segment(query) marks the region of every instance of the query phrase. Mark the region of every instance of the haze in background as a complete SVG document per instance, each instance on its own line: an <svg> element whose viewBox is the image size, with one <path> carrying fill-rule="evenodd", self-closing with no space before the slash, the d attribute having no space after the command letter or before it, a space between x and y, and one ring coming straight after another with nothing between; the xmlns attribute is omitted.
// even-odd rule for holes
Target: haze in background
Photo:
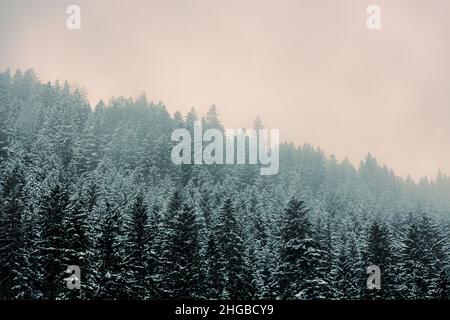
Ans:
<svg viewBox="0 0 450 320"><path fill-rule="evenodd" d="M397 174L434 177L438 168L450 174L450 53L450 2L446 0L383 0L367 1L345 0L272 1L256 0L219 0L103 1L0 0L0 69L33 68L43 81L62 79L86 88L89 99L93 105L112 96L137 96L145 91L150 100L163 102L172 114L177 110L186 113L194 106L201 115L214 103L218 106L222 122L228 128L249 127L258 114L268 128L280 128L281 139L301 144L307 142L342 160L346 156L357 165L369 151L382 163L394 169ZM66 29L66 7L74 3L81 7L82 28L79 32ZM377 32L366 28L366 7L371 4L379 5L382 11L382 28Z"/></svg>

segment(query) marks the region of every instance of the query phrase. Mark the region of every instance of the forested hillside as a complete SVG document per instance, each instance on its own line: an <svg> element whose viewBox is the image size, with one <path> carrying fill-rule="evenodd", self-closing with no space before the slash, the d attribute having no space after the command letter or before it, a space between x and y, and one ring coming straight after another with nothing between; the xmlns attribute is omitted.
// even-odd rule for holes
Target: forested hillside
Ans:
<svg viewBox="0 0 450 320"><path fill-rule="evenodd" d="M41 83L31 69L23 73L19 70L12 75L8 70L0 74L0 299L155 299L159 298L254 299L272 298L289 299L444 299L448 294L450 215L450 178L440 173L432 180L423 179L419 182L398 177L390 169L380 166L369 153L356 169L348 160L340 162L308 144L300 147L287 143L280 145L280 172L273 176L261 176L255 165L174 165L170 157L173 144L170 139L173 130L182 127L192 130L194 121L203 119L203 127L223 129L214 105L202 119L194 110L186 114L169 114L162 103L151 103L144 95L136 99L115 98L91 107L80 91L71 89L67 83ZM65 279L68 264L81 267L81 290L68 290ZM381 268L381 290L366 289L366 268L375 264ZM258 119L254 126L262 126Z"/></svg>

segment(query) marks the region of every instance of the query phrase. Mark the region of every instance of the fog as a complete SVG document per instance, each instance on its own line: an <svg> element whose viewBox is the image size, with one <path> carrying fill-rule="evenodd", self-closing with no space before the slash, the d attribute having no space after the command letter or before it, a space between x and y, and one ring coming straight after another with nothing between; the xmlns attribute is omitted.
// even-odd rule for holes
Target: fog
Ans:
<svg viewBox="0 0 450 320"><path fill-rule="evenodd" d="M329 0L287 1L240 0L102 1L0 0L0 69L33 68L42 81L67 80L76 86L85 87L92 105L113 96L136 96L145 92L150 100L163 102L171 114L178 110L185 113L194 107L203 115L211 104L217 104L225 128L249 127L258 114L267 128L279 128L281 140L292 141L297 144L309 143L342 160L347 157L356 165L370 151L380 162L392 168L399 175L411 174L415 178L425 175L433 178L439 169L450 173L450 83L449 41L450 37L450 2L443 0L428 1L398 0L383 1ZM368 30L366 26L366 7L371 4L379 5L382 13L381 30ZM66 7L75 3L81 7L81 30L67 30L66 25Z"/></svg>

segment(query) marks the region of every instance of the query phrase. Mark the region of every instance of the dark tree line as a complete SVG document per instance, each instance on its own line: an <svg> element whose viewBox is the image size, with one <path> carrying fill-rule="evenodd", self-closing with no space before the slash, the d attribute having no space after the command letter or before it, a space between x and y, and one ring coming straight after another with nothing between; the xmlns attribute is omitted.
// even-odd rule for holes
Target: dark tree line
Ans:
<svg viewBox="0 0 450 320"><path fill-rule="evenodd" d="M249 165L174 165L170 158L172 144L169 138L173 129L183 127L193 131L193 121L202 120L205 127L223 130L215 105L201 120L194 110L183 116L178 112L171 116L161 103L153 104L143 96L135 100L119 98L91 107L80 91L71 89L67 83L41 83L31 69L23 73L19 70L12 76L8 70L0 74L0 299L157 299L183 298L208 299L447 299L448 293L450 210L450 179L440 172L432 182L425 178L416 183L410 178L400 179L388 168L380 166L370 153L357 169L346 160L341 162L308 145L299 148L287 143L280 146L280 173L274 176L261 176L257 167ZM376 265L381 268L381 290L370 290L366 288L367 266ZM67 268L70 264L81 268L81 290L69 290L66 285ZM258 117L254 127L263 127Z"/></svg>

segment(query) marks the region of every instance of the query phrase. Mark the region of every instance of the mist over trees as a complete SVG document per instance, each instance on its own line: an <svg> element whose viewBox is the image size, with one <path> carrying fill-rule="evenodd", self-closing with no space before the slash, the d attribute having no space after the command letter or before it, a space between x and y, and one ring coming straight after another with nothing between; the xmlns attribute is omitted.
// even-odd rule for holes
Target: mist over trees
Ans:
<svg viewBox="0 0 450 320"><path fill-rule="evenodd" d="M204 128L222 128L215 106L202 118L193 110L184 116L178 112L171 116L162 104L150 102L144 95L134 100L120 97L91 107L81 92L72 90L67 83L41 83L32 70L0 73L0 299L150 299L163 298L236 299L447 299L449 291L450 179L440 172L433 181L423 178L416 184L411 178L403 179L387 168L380 166L370 153L356 169L347 159L341 162L310 145L296 146L288 142L280 145L280 172L273 176L260 176L258 167L253 165L174 165L170 158L172 144L170 137L173 130L182 127L192 131L194 121L202 119ZM65 282L67 265L78 265L81 270L81 290L68 290ZM381 290L368 290L366 268L375 264L381 268ZM258 117L254 127L263 127Z"/></svg>

